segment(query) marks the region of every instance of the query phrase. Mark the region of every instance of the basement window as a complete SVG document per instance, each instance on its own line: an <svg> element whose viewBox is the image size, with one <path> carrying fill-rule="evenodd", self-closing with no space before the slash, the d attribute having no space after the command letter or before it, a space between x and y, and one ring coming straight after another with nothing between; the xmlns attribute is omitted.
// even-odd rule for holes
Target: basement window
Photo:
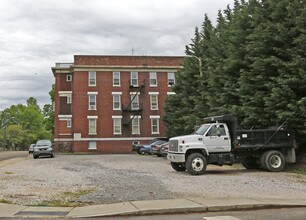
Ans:
<svg viewBox="0 0 306 220"><path fill-rule="evenodd" d="M97 149L97 145L96 141L89 141L89 145L88 149L91 150L96 150Z"/></svg>

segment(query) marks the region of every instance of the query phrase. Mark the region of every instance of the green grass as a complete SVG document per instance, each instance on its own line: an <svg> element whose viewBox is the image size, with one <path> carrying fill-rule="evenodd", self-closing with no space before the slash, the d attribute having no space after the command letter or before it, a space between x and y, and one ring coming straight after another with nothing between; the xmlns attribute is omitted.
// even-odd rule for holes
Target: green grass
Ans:
<svg viewBox="0 0 306 220"><path fill-rule="evenodd" d="M305 175L306 175L306 169L304 168L296 168L298 169L294 169L293 172L298 174Z"/></svg>
<svg viewBox="0 0 306 220"><path fill-rule="evenodd" d="M10 204L14 204L10 201L5 199L0 199L0 203Z"/></svg>
<svg viewBox="0 0 306 220"><path fill-rule="evenodd" d="M88 190L80 190L72 192L70 191L65 191L61 197L60 199L52 200L46 200L36 205L37 206L59 207L74 207L83 206L84 204L84 203L77 201L81 196L88 194L94 191L96 191L92 189Z"/></svg>
<svg viewBox="0 0 306 220"><path fill-rule="evenodd" d="M12 172L5 172L5 174L15 174Z"/></svg>

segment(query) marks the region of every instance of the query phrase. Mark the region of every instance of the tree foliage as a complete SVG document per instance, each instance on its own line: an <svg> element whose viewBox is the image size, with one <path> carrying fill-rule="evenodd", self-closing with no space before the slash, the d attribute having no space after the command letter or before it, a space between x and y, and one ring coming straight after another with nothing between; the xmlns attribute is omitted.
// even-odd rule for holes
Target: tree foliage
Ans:
<svg viewBox="0 0 306 220"><path fill-rule="evenodd" d="M12 149L26 149L31 143L35 143L39 139L44 139L52 137L52 133L45 128L44 121L44 116L35 98L31 97L27 101L27 105L17 104L18 105L13 105L8 108L3 110L0 114L0 122L2 131L2 135L0 137L0 144L3 146L8 147Z"/></svg>
<svg viewBox="0 0 306 220"><path fill-rule="evenodd" d="M227 7L223 12L219 11L216 25L212 26L212 23L206 15L201 29L196 28L194 39L186 48L186 56L183 69L176 74L176 85L172 88L177 95L169 96L166 102L164 121L168 129L169 136L191 133L195 125L200 123L203 117L228 113L236 115L243 126L248 127L254 126L263 128L269 126L285 123L297 130L305 132L306 122L306 59L305 55L306 47L306 12L305 1L295 0L284 0L280 1L266 0L257 0L241 1L235 0L233 8ZM202 62L201 67L195 57L201 58Z"/></svg>

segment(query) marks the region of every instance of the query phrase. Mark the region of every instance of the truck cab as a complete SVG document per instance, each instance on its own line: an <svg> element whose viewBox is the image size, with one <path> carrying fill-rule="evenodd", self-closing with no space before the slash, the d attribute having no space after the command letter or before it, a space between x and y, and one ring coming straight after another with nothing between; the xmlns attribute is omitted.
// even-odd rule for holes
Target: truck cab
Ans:
<svg viewBox="0 0 306 220"><path fill-rule="evenodd" d="M285 162L295 163L295 150L296 146L293 134L281 126L276 129L263 129L237 130L238 124L237 118L231 115L223 115L204 118L204 122L193 134L189 135L174 137L169 140L169 149L167 159L171 161L172 168L177 171L186 171L193 175L199 175L204 173L208 164L221 165L231 165L238 162L242 162L242 165L248 169L261 168L273 172L278 172L283 170L285 166Z"/></svg>
<svg viewBox="0 0 306 220"><path fill-rule="evenodd" d="M231 150L231 140L230 133L228 127L226 123L207 123L201 125L194 133L190 135L182 136L175 137L170 139L169 144L169 151L167 157L167 159L171 161L173 166L185 167L185 163L188 156L192 153L197 153L202 154L208 157L211 155L211 163L219 159L213 157L217 153L224 153L228 154ZM223 160L222 166L224 162Z"/></svg>

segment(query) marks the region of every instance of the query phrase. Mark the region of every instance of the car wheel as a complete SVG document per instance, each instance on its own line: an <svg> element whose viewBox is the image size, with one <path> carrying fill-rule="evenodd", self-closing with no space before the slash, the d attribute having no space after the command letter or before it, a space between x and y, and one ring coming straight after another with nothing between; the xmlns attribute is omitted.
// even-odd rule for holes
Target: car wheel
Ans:
<svg viewBox="0 0 306 220"><path fill-rule="evenodd" d="M33 158L36 159L39 157L35 155L34 156L33 154Z"/></svg>
<svg viewBox="0 0 306 220"><path fill-rule="evenodd" d="M179 172L187 170L186 169L186 168L185 164L179 163L177 163L171 162L171 165L173 169Z"/></svg>
<svg viewBox="0 0 306 220"><path fill-rule="evenodd" d="M186 164L187 172L191 174L192 175L200 175L204 174L205 171L207 167L207 162L206 158L203 154L197 153L192 153L187 157Z"/></svg>
<svg viewBox="0 0 306 220"><path fill-rule="evenodd" d="M51 158L54 158L55 157L55 153L54 152L51 154Z"/></svg>

